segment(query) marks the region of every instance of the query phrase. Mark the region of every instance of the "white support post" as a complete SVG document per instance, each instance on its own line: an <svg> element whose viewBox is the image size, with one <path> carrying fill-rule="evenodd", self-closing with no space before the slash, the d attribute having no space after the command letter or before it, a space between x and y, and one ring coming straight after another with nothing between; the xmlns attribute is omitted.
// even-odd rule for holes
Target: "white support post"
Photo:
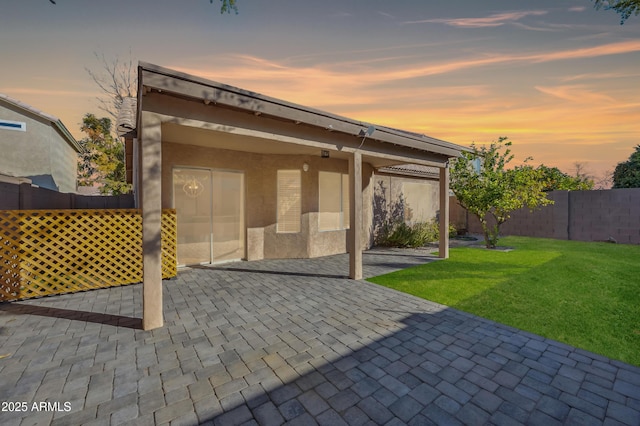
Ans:
<svg viewBox="0 0 640 426"><path fill-rule="evenodd" d="M350 202L350 229L348 233L349 263L349 278L356 280L362 279L362 204L362 157L360 152L355 152L349 158L349 184L350 192L349 196Z"/></svg>
<svg viewBox="0 0 640 426"><path fill-rule="evenodd" d="M440 168L439 171L440 212L439 217L439 258L445 259L449 258L449 236L448 232L449 224L449 173L448 162L445 166Z"/></svg>
<svg viewBox="0 0 640 426"><path fill-rule="evenodd" d="M143 111L141 119L141 136L140 141L142 150L141 167L141 189L143 260L143 329L148 330L163 327L162 261L161 254L161 200L162 196L161 171L161 119L155 114Z"/></svg>

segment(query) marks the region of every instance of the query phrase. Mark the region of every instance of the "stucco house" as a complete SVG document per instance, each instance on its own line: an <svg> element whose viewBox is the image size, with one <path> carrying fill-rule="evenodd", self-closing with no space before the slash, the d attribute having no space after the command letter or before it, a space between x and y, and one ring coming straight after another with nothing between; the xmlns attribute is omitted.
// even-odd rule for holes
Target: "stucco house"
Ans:
<svg viewBox="0 0 640 426"><path fill-rule="evenodd" d="M0 157L0 174L20 178L30 179L31 183L41 187L62 192L76 192L77 184L77 154L82 150L78 143L59 119L49 114L40 111L31 106L0 93L0 149L3 153Z"/></svg>
<svg viewBox="0 0 640 426"><path fill-rule="evenodd" d="M442 229L447 229L449 190L448 160L466 148L418 134L370 124L219 83L147 63L139 63L137 102L127 102L124 108L136 113L118 121L118 127L126 136L132 155L134 192L143 216L144 284L144 329L162 326L162 297L160 251L160 220L162 208L176 208L178 224L178 263L183 265L269 258L305 258L348 252L350 256L350 278L362 278L362 251L372 245L376 196L394 197L391 192L404 194L413 214L432 216L439 210ZM441 231L440 257L448 257L448 235Z"/></svg>

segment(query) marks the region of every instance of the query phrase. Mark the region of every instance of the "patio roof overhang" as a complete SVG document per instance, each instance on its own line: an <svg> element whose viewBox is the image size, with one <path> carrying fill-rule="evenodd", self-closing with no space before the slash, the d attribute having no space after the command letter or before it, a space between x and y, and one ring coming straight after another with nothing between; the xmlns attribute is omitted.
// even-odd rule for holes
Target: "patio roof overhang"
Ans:
<svg viewBox="0 0 640 426"><path fill-rule="evenodd" d="M459 156L466 148L434 138L355 120L226 85L147 63L140 63L138 70L138 93L136 131L140 145L141 161L141 192L143 223L143 303L144 307L143 328L150 329L162 326L162 286L160 232L161 196L162 192L161 155L163 142L184 143L247 152L270 154L299 154L320 155L322 151L328 151L330 156L347 160L349 165L350 227L348 241L350 258L349 275L352 279L362 279L362 251L361 246L363 204L362 189L362 168L364 161L377 169L410 164L437 168L440 185L440 258L448 258L449 173L448 162L450 158Z"/></svg>
<svg viewBox="0 0 640 426"><path fill-rule="evenodd" d="M468 148L416 133L403 131L356 120L266 96L147 63L141 63L139 67L139 99L145 98L145 110L151 110L163 116L163 137L179 144L188 139L190 144L209 146L248 152L275 153L318 154L320 150L329 150L334 158L346 158L357 150L361 152L364 160L376 168L409 163L427 166L443 167L451 157L457 157ZM368 128L376 129L369 135L365 134ZM140 102L138 106L138 121L140 117Z"/></svg>

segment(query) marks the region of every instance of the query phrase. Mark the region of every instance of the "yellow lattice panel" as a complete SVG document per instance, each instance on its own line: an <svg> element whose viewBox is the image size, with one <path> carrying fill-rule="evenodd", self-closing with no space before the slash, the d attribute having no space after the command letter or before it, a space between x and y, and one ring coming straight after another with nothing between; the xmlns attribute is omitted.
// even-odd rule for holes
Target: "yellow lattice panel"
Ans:
<svg viewBox="0 0 640 426"><path fill-rule="evenodd" d="M162 275L164 279L175 277L177 274L177 224L176 209L163 209L162 214L161 228L162 250Z"/></svg>
<svg viewBox="0 0 640 426"><path fill-rule="evenodd" d="M20 286L20 216L14 215L12 211L0 211L0 300L7 300L6 296L19 292Z"/></svg>
<svg viewBox="0 0 640 426"><path fill-rule="evenodd" d="M112 210L50 210L0 211L0 300L13 300L142 282L142 221L140 211L132 209ZM174 210L164 210L162 220L163 279L176 276L176 219Z"/></svg>

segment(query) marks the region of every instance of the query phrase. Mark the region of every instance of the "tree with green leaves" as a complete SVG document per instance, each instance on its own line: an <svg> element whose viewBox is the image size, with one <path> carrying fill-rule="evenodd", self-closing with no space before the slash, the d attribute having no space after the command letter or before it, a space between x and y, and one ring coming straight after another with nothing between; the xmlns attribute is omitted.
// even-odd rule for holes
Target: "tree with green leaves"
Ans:
<svg viewBox="0 0 640 426"><path fill-rule="evenodd" d="M94 114L88 113L84 117L81 129L87 136L79 142L84 150L80 157L78 165L78 182L80 186L90 186L99 185L100 193L104 195L115 195L129 193L130 185L126 183L125 156L124 145L111 135L111 120L107 118L97 118Z"/></svg>
<svg viewBox="0 0 640 426"><path fill-rule="evenodd" d="M640 145L635 146L635 152L632 153L627 161L619 163L616 167L613 174L613 188L640 188Z"/></svg>
<svg viewBox="0 0 640 426"><path fill-rule="evenodd" d="M565 190L569 191L574 190L591 190L594 186L594 181L587 175L578 171L576 176L571 176L556 167L549 167L542 164L535 169L540 173L540 176L544 183L543 191L547 192L557 190Z"/></svg>
<svg viewBox="0 0 640 426"><path fill-rule="evenodd" d="M632 15L636 15L636 16L640 14L640 0L594 0L594 8L599 9L603 8L606 10L613 10L620 15L620 24L623 25L626 20Z"/></svg>
<svg viewBox="0 0 640 426"><path fill-rule="evenodd" d="M527 206L531 210L552 203L544 191L544 182L541 172L526 163L530 158L525 160L525 164L508 170L507 166L513 159L510 148L512 142L505 137L500 137L498 141L487 145L478 146L474 142L471 146L473 152L465 152L455 160L451 169L451 188L455 194L459 203L469 212L478 218L482 227L486 248L495 248L499 238L500 226L510 218L510 212Z"/></svg>

